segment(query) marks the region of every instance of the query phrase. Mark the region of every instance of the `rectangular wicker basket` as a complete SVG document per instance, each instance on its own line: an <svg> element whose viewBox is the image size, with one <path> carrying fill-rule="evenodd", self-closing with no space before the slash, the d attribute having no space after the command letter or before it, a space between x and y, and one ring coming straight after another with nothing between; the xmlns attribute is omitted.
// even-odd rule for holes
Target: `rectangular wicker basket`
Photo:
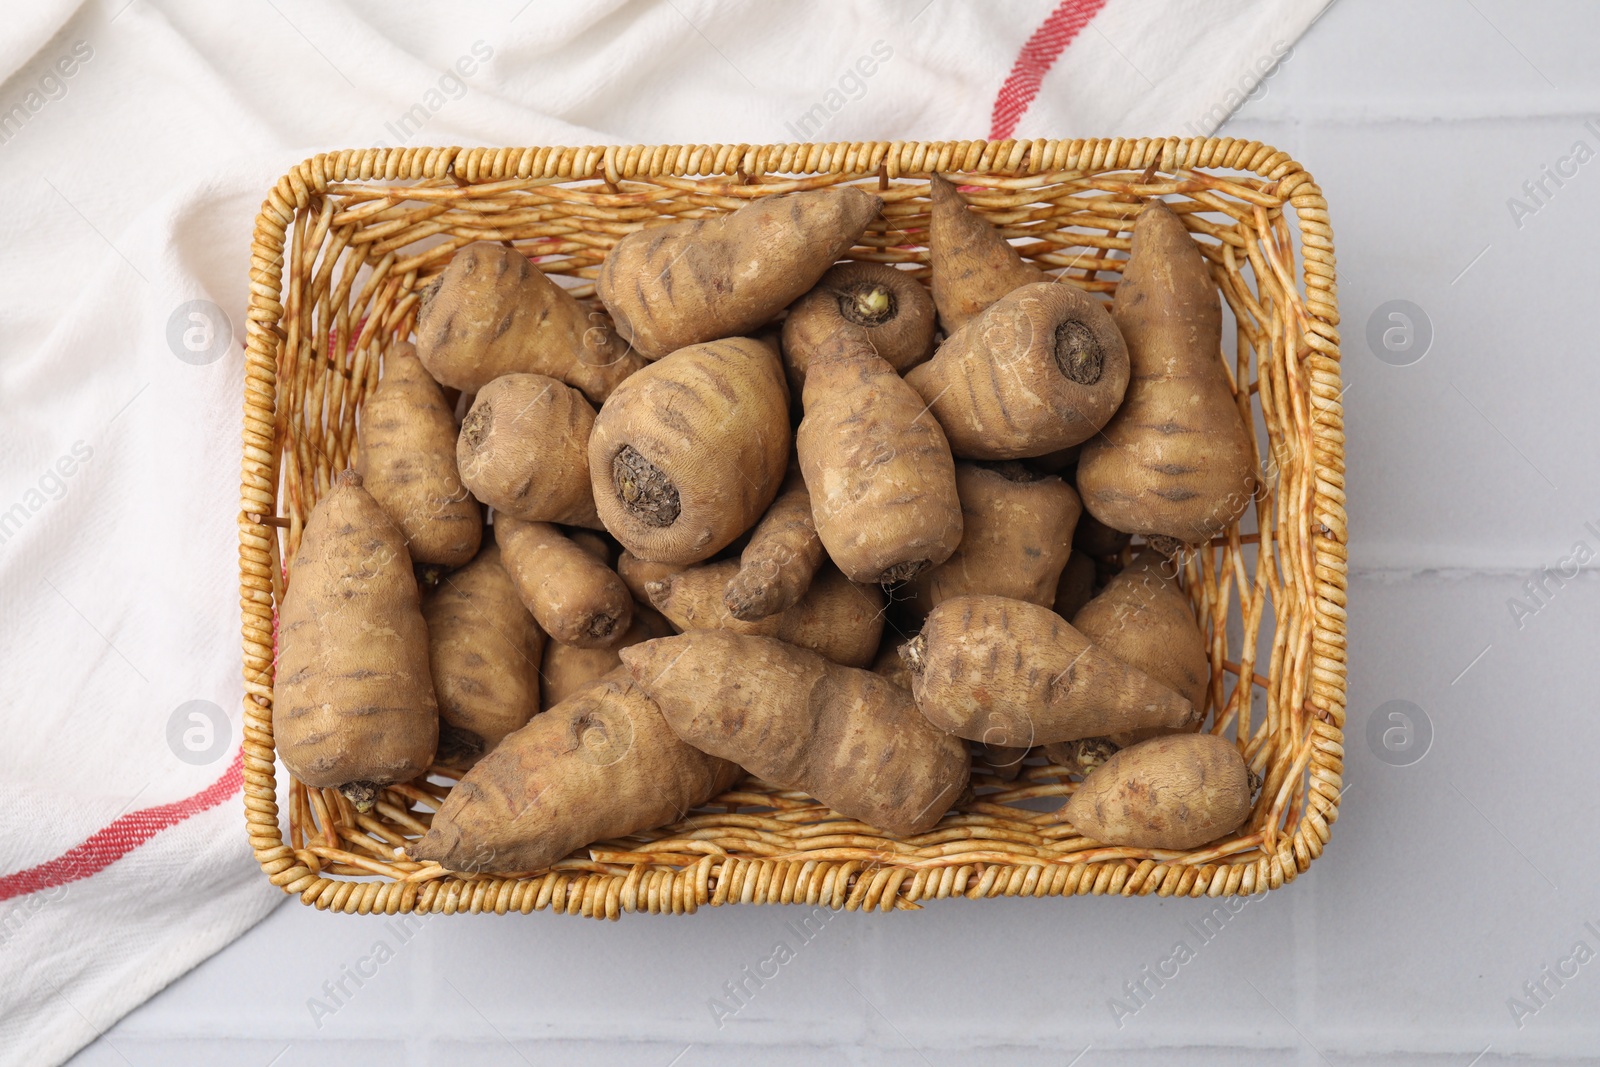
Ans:
<svg viewBox="0 0 1600 1067"><path fill-rule="evenodd" d="M1129 140L358 150L315 156L289 171L268 194L253 231L239 524L245 697L244 779L249 839L269 880L311 905L351 913L555 910L611 919L626 911L691 912L704 903L800 903L848 908L913 908L925 898L1084 894L1241 895L1281 886L1322 852L1339 807L1345 713L1346 536L1342 415L1334 258L1326 202L1311 176L1283 152L1252 141L1172 138ZM462 244L483 240L508 242L589 297L598 266L617 239L658 217L704 217L734 209L757 195L857 182L882 195L886 206L851 257L912 265L925 280L928 176L936 171L976 188L970 199L1035 263L1094 293L1115 293L1138 195L1166 195L1198 239L1236 322L1236 356L1229 371L1257 418L1263 488L1241 525L1186 560L1184 580L1209 637L1212 672L1206 729L1235 738L1265 782L1250 818L1235 836L1188 853L1104 847L1083 840L1049 809L1072 792L1074 780L1037 752L1014 782L976 774L972 791L932 832L904 841L849 825L805 796L749 780L674 826L592 847L546 871L464 877L399 858L397 848L421 833L450 784L440 776L387 790L374 812L360 816L339 794L277 779L271 724L275 623L287 572L311 506L353 457L357 413L376 383L382 344L412 329L420 291Z"/></svg>

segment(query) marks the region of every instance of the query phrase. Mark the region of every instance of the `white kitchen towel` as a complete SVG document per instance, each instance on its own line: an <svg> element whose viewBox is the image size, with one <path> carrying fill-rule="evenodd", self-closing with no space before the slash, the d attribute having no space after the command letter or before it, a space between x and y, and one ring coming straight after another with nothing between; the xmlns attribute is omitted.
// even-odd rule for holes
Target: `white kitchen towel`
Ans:
<svg viewBox="0 0 1600 1067"><path fill-rule="evenodd" d="M317 151L382 144L570 144L1206 134L1255 90L1327 0L1021 0L977 5L951 0L866 0L805 5L689 0L451 4L294 0L222 5L201 0L110 0L10 3L0 57L0 441L0 692L7 742L0 750L0 1063L56 1064L285 899L260 875L243 835L238 754L241 700L236 535L242 332L251 224L265 192L288 166Z"/></svg>

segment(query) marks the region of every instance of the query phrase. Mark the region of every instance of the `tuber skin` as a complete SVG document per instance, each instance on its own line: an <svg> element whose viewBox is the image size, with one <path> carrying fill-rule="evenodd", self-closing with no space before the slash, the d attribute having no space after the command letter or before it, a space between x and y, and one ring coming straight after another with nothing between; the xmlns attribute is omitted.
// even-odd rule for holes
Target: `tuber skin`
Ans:
<svg viewBox="0 0 1600 1067"><path fill-rule="evenodd" d="M455 872L538 872L583 846L657 827L681 819L689 810L731 787L743 774L735 764L705 754L678 740L654 703L619 670L530 720L472 768L447 796L425 836L406 850L414 860L437 862Z"/></svg>
<svg viewBox="0 0 1600 1067"><path fill-rule="evenodd" d="M1093 560L1082 551L1074 548L1065 565L1058 583L1052 607L1055 613L1065 619L1071 620L1080 609L1093 597L1097 571Z"/></svg>
<svg viewBox="0 0 1600 1067"><path fill-rule="evenodd" d="M440 384L469 393L477 392L494 379L512 373L536 373L556 378L580 390L591 403L601 404L622 380L644 366L644 360L617 336L606 313L586 307L514 249L492 242L476 242L458 250L438 280L425 291L416 326L417 349L422 362Z"/></svg>
<svg viewBox="0 0 1600 1067"><path fill-rule="evenodd" d="M1032 750L1027 747L1015 747L985 744L980 742L973 742L975 758L992 771L995 777L1004 782L1014 781L1020 774L1025 760Z"/></svg>
<svg viewBox="0 0 1600 1067"><path fill-rule="evenodd" d="M649 640L673 635L677 631L662 615L646 605L636 603L633 607L633 622L621 639L611 648L587 648L551 642L546 651L542 667L541 701L544 707L551 707L593 684L621 666L620 649Z"/></svg>
<svg viewBox="0 0 1600 1067"><path fill-rule="evenodd" d="M635 600L643 604L650 603L649 586L653 583L669 577L685 569L684 565L658 563L644 560L625 550L618 555L615 569Z"/></svg>
<svg viewBox="0 0 1600 1067"><path fill-rule="evenodd" d="M1132 542L1129 534L1110 528L1090 513L1084 511L1075 529L1073 541L1074 547L1091 557L1105 558L1118 555Z"/></svg>
<svg viewBox="0 0 1600 1067"><path fill-rule="evenodd" d="M1010 292L945 339L931 361L912 369L905 377L929 405L946 433L953 453L962 458L997 460L1039 457L1088 440L1106 425L1121 404L1129 378L1128 352L1111 316L1096 299L1067 283L1040 282Z"/></svg>
<svg viewBox="0 0 1600 1067"><path fill-rule="evenodd" d="M900 374L932 356L936 324L934 305L927 289L911 274L885 263L842 263L829 270L817 285L790 308L782 328L782 353L791 388L798 396L803 390L806 370L818 352L841 332L857 336Z"/></svg>
<svg viewBox="0 0 1600 1067"><path fill-rule="evenodd" d="M1085 837L1107 845L1155 849L1184 850L1195 848L1236 832L1249 816L1254 788L1253 774L1232 742L1212 734L1185 734L1155 738L1119 751L1087 775L1062 810L1063 818Z"/></svg>
<svg viewBox="0 0 1600 1067"><path fill-rule="evenodd" d="M543 630L556 642L583 647L612 647L624 636L632 621L633 599L617 574L550 523L528 523L507 516L496 516L495 527L505 567L521 599Z"/></svg>
<svg viewBox="0 0 1600 1067"><path fill-rule="evenodd" d="M871 667L873 671L909 693L911 689L911 674L899 652L902 640L898 634L885 638L880 646L880 650Z"/></svg>
<svg viewBox="0 0 1600 1067"><path fill-rule="evenodd" d="M683 348L639 372L619 387L597 416L589 441L589 466L594 502L605 528L629 551L643 560L684 565L709 558L755 524L776 496L788 465L790 444L787 388L777 354L765 344L746 338L729 338Z"/></svg>
<svg viewBox="0 0 1600 1067"><path fill-rule="evenodd" d="M441 718L439 750L434 762L455 769L467 769L511 732L521 727L539 710L541 661L546 640L502 565L499 546L491 541L469 565L445 575L421 607L429 636L429 661Z"/></svg>
<svg viewBox="0 0 1600 1067"><path fill-rule="evenodd" d="M366 489L401 530L413 563L450 567L462 566L474 557L482 538L483 510L459 478L455 458L455 421L439 385L429 376L409 342L396 341L385 352L382 378L360 412L357 470Z"/></svg>
<svg viewBox="0 0 1600 1067"><path fill-rule="evenodd" d="M1002 297L1025 285L1047 281L1051 278L1034 265L1027 263L994 226L972 211L953 183L935 173L930 180L931 211L929 249L932 296L946 334L952 333Z"/></svg>
<svg viewBox="0 0 1600 1067"><path fill-rule="evenodd" d="M588 465L588 441L596 414L581 392L545 375L512 373L495 379L480 389L461 427L455 454L462 479L475 497L501 514L528 521L552 522L598 528L600 524L595 508Z"/></svg>
<svg viewBox="0 0 1600 1067"><path fill-rule="evenodd" d="M678 738L704 751L738 763L755 775L782 788L805 791L840 814L894 834L911 835L929 831L965 790L970 764L965 746L918 715L909 693L873 672L840 666L812 652L770 638L740 635L726 630L703 630L631 646L620 653L637 684L655 700Z"/></svg>
<svg viewBox="0 0 1600 1067"><path fill-rule="evenodd" d="M782 489L756 527L723 594L728 613L735 619L749 623L788 610L804 597L826 556L813 519L810 496L797 467L791 467Z"/></svg>
<svg viewBox="0 0 1600 1067"><path fill-rule="evenodd" d="M1176 580L1176 566L1156 549L1145 547L1124 570L1111 579L1106 588L1072 617L1072 625L1100 648L1179 693L1197 709L1204 707L1211 674L1205 635L1196 621L1191 604ZM1124 747L1170 731L1153 727L1109 735L1113 742ZM1198 720L1187 729L1199 728Z"/></svg>
<svg viewBox="0 0 1600 1067"><path fill-rule="evenodd" d="M615 320L617 331L648 359L659 359L683 347L750 333L765 324L812 287L857 240L881 207L881 199L852 186L762 196L729 215L654 225L623 237L603 260L595 290Z"/></svg>
<svg viewBox="0 0 1600 1067"><path fill-rule="evenodd" d="M1203 255L1175 213L1158 199L1143 207L1133 229L1132 248L1116 297L1114 317L1128 345L1132 374L1125 403L1101 434L1084 446L1076 481L1088 511L1111 528L1163 541L1169 546L1202 543L1222 533L1246 510L1256 488L1253 442L1232 389L1221 353L1222 316L1219 292Z"/></svg>
<svg viewBox="0 0 1600 1067"><path fill-rule="evenodd" d="M796 454L811 500L815 526L828 555L852 581L885 584L906 580L949 558L962 538L963 522L953 460L943 430L913 389L861 341L841 336L839 345L809 368L804 395L805 414L796 434Z"/></svg>
<svg viewBox="0 0 1600 1067"><path fill-rule="evenodd" d="M913 609L924 614L951 597L972 594L994 594L1046 606L1053 604L1062 570L1071 552L1072 533L1082 509L1075 491L1058 477L1034 474L1017 462L985 467L963 461L956 463L956 481L963 512L963 538L949 559L915 578L904 591Z"/></svg>
<svg viewBox="0 0 1600 1067"><path fill-rule="evenodd" d="M608 567L614 568L616 552L613 542L604 534L591 529L569 529L565 533L571 541L592 557Z"/></svg>
<svg viewBox="0 0 1600 1067"><path fill-rule="evenodd" d="M411 780L427 770L438 739L438 707L429 668L428 637L411 562L400 530L365 489L360 475L349 469L337 475L327 495L312 510L290 570L290 580L279 615L280 641L273 693L273 737L278 754L294 777L314 788L339 787L362 812L371 809L380 786Z"/></svg>
<svg viewBox="0 0 1600 1067"><path fill-rule="evenodd" d="M647 586L650 601L679 630L724 629L743 634L776 638L818 653L835 662L851 667L864 667L871 663L878 649L884 625L884 597L879 587L852 583L831 564L821 569L806 595L791 608L755 621L738 620L728 611L721 593L740 564L733 560L693 566Z"/></svg>
<svg viewBox="0 0 1600 1067"><path fill-rule="evenodd" d="M1048 608L998 596L962 596L945 601L931 612L920 634L901 649L913 679L913 693L918 707L936 727L967 739L1008 747L1024 747L1099 736L1148 726L1185 727L1197 719L1193 706L1179 694L1100 649Z"/></svg>

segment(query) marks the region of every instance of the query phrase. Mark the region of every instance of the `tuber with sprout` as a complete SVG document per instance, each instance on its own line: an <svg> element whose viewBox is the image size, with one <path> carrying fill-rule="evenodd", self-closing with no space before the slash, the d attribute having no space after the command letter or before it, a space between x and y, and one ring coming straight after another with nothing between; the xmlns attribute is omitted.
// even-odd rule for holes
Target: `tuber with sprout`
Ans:
<svg viewBox="0 0 1600 1067"><path fill-rule="evenodd" d="M931 357L936 326L934 305L927 289L909 273L885 263L841 263L826 273L818 284L790 308L782 329L782 352L791 387L796 394L802 392L807 368L818 352L842 331L865 340L877 354L901 374Z"/></svg>

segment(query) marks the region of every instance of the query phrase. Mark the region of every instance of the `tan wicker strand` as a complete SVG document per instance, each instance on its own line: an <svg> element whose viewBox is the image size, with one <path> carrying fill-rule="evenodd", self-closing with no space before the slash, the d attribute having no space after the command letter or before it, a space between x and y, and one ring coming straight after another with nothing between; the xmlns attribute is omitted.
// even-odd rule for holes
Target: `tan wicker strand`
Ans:
<svg viewBox="0 0 1600 1067"><path fill-rule="evenodd" d="M546 911L614 920L624 913L681 914L730 903L887 910L950 897L1103 895L1233 896L1277 888L1309 867L1328 844L1343 786L1348 558L1336 268L1327 203L1311 176L1284 152L1252 140L1150 139L727 145L364 149L315 156L290 169L268 192L252 234L245 353L238 554L244 684L243 792L249 842L270 882L320 909L362 914ZM801 795L752 780L674 825L597 847L548 871L519 876L462 876L406 860L403 845L423 831L452 781L435 778L388 790L374 812L359 817L338 794L292 785L281 802L270 726L276 611L306 516L337 470L354 459L356 420L388 343L411 330L419 292L458 247L475 240L509 240L588 299L596 269L617 238L655 219L722 214L757 195L850 182L884 193L889 230L866 237L856 257L901 265L925 281L928 176L955 171L977 188L973 203L1042 267L1092 292L1114 293L1136 204L1125 193L1166 196L1201 243L1236 324L1232 374L1241 410L1262 416L1263 488L1250 515L1256 531L1231 530L1186 561L1186 585L1210 637L1209 729L1236 738L1265 783L1251 819L1235 838L1184 854L1106 848L1080 838L1054 815L1018 805L1071 794L1073 778L1034 755L1015 783L977 775L974 796L928 834L902 841L840 818Z"/></svg>

